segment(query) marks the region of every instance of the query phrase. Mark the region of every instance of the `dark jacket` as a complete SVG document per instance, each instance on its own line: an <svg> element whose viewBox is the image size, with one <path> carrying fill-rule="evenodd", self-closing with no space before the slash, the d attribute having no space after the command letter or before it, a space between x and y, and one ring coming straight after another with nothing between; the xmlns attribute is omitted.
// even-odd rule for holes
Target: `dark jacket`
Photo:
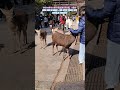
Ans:
<svg viewBox="0 0 120 90"><path fill-rule="evenodd" d="M93 18L97 20L101 20L105 18L109 18L108 30L107 34L107 38L112 41L116 43L120 44L120 0L105 0L104 3L104 7L103 8L98 10L94 10L89 8L86 9L86 15L91 18Z"/></svg>
<svg viewBox="0 0 120 90"><path fill-rule="evenodd" d="M81 33L80 38L80 43L85 44L85 16L83 16L80 20L78 25L78 29L76 30L70 29L70 32L76 34Z"/></svg>

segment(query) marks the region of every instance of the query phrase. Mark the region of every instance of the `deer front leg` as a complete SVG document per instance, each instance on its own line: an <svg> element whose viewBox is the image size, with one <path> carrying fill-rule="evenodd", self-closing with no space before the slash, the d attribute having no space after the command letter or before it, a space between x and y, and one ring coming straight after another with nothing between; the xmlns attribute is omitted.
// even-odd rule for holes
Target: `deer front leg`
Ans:
<svg viewBox="0 0 120 90"><path fill-rule="evenodd" d="M65 54L66 50L67 49L63 48L63 59L64 61L66 59L65 55L66 56Z"/></svg>
<svg viewBox="0 0 120 90"><path fill-rule="evenodd" d="M16 39L18 43L18 50L21 50L22 49L21 44L21 40L20 39L21 35L21 31L19 29L17 32L17 39Z"/></svg>
<svg viewBox="0 0 120 90"><path fill-rule="evenodd" d="M47 45L47 39L45 37L45 45Z"/></svg>
<svg viewBox="0 0 120 90"><path fill-rule="evenodd" d="M67 48L67 57L65 58L69 57L67 58L71 59L71 56L69 52L69 48Z"/></svg>
<svg viewBox="0 0 120 90"><path fill-rule="evenodd" d="M58 45L56 45L57 52L59 52L58 49Z"/></svg>
<svg viewBox="0 0 120 90"><path fill-rule="evenodd" d="M16 38L17 34L16 32L13 32L13 39L12 52L14 52L14 54L17 50L17 43L16 40L17 42Z"/></svg>
<svg viewBox="0 0 120 90"><path fill-rule="evenodd" d="M64 60L69 57L69 59L71 59L71 55L69 53L69 48L66 49L65 47L63 52L63 54L64 52L63 57ZM65 57L65 50L67 51L67 55Z"/></svg>
<svg viewBox="0 0 120 90"><path fill-rule="evenodd" d="M75 45L76 45L78 40L78 36L76 36L75 41Z"/></svg>
<svg viewBox="0 0 120 90"><path fill-rule="evenodd" d="M28 44L27 39L27 31L25 30L23 30L23 34L24 40L24 45Z"/></svg>
<svg viewBox="0 0 120 90"><path fill-rule="evenodd" d="M67 52L69 59L73 58L72 57L72 52L70 55L69 49L68 47Z"/></svg>
<svg viewBox="0 0 120 90"><path fill-rule="evenodd" d="M61 54L64 49L62 46L62 50L61 48L59 55L61 55Z"/></svg>
<svg viewBox="0 0 120 90"><path fill-rule="evenodd" d="M47 46L46 37L44 40L44 50Z"/></svg>
<svg viewBox="0 0 120 90"><path fill-rule="evenodd" d="M53 57L54 55L54 49L55 43L53 43L52 49Z"/></svg>
<svg viewBox="0 0 120 90"><path fill-rule="evenodd" d="M40 49L44 48L42 47L43 45L43 40L40 36Z"/></svg>

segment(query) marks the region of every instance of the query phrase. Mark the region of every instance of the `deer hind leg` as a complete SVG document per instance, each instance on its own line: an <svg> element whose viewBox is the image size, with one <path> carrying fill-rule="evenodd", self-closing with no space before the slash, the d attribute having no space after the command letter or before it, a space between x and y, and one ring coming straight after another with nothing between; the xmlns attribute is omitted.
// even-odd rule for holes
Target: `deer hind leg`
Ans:
<svg viewBox="0 0 120 90"><path fill-rule="evenodd" d="M65 54L66 50L67 49L63 48L63 59L65 60L66 59L66 55Z"/></svg>
<svg viewBox="0 0 120 90"><path fill-rule="evenodd" d="M12 49L14 53L15 52L17 51L17 38L16 40L17 36L17 32L13 32L13 44L12 47L13 45Z"/></svg>
<svg viewBox="0 0 120 90"><path fill-rule="evenodd" d="M71 58L71 56L69 52L69 48L64 48L63 51L63 58L64 60L69 57L70 60ZM65 55L65 53L67 50L67 55Z"/></svg>
<svg viewBox="0 0 120 90"><path fill-rule="evenodd" d="M69 52L69 48L68 47L67 52L69 59L73 58L72 57L72 53Z"/></svg>
<svg viewBox="0 0 120 90"><path fill-rule="evenodd" d="M44 48L43 47L43 42L44 42L42 37L40 35L40 49Z"/></svg>
<svg viewBox="0 0 120 90"><path fill-rule="evenodd" d="M75 46L77 44L78 36L76 36L75 39Z"/></svg>
<svg viewBox="0 0 120 90"><path fill-rule="evenodd" d="M44 50L47 46L46 37L45 36L44 43Z"/></svg>
<svg viewBox="0 0 120 90"><path fill-rule="evenodd" d="M44 39L44 45L43 49L45 49L47 46L46 39Z"/></svg>
<svg viewBox="0 0 120 90"><path fill-rule="evenodd" d="M64 59L64 60L69 57L70 59L69 49L68 48L64 50L68 51L67 52L67 54Z"/></svg>
<svg viewBox="0 0 120 90"><path fill-rule="evenodd" d="M17 33L17 40L16 38L18 45L18 50L21 50L22 46L21 48L21 30L18 30Z"/></svg>
<svg viewBox="0 0 120 90"><path fill-rule="evenodd" d="M25 26L23 30L23 36L25 46L27 43L28 45L27 38L27 26Z"/></svg>
<svg viewBox="0 0 120 90"><path fill-rule="evenodd" d="M47 45L47 37L45 37L45 45Z"/></svg>
<svg viewBox="0 0 120 90"><path fill-rule="evenodd" d="M59 55L61 55L62 51L63 53L64 47L62 47L62 49L60 51Z"/></svg>
<svg viewBox="0 0 120 90"><path fill-rule="evenodd" d="M42 39L42 48L44 48L45 43L45 39L43 37Z"/></svg>
<svg viewBox="0 0 120 90"><path fill-rule="evenodd" d="M77 37L76 43L77 43L79 39L79 34Z"/></svg>
<svg viewBox="0 0 120 90"><path fill-rule="evenodd" d="M58 49L58 45L56 45L57 52L59 52Z"/></svg>
<svg viewBox="0 0 120 90"><path fill-rule="evenodd" d="M54 49L55 43L53 41L52 50L53 56L54 54Z"/></svg>

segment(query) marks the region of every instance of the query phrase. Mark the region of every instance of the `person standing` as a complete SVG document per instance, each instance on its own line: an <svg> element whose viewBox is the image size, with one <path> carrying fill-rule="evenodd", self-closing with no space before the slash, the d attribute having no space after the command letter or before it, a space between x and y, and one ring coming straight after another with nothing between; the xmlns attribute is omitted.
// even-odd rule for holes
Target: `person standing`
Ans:
<svg viewBox="0 0 120 90"><path fill-rule="evenodd" d="M78 58L79 62L79 66L83 68L81 68L82 70L82 79L84 83L85 79L85 10L82 10L81 13L81 18L79 20L78 29L76 30L72 30L74 29L70 28L70 31L72 34L76 34L80 33L80 40L79 53L79 57Z"/></svg>
<svg viewBox="0 0 120 90"><path fill-rule="evenodd" d="M76 22L78 25L79 21L79 15L77 15L76 18Z"/></svg>
<svg viewBox="0 0 120 90"><path fill-rule="evenodd" d="M64 32L65 27L65 23L66 21L65 16L62 16L61 19L61 28Z"/></svg>
<svg viewBox="0 0 120 90"><path fill-rule="evenodd" d="M96 10L92 9L91 7L87 7L86 10L86 14L88 18L93 18L97 20L103 20L105 18L109 18L109 21L107 35L107 59L105 69L105 80L107 87L106 85L106 90L114 90L114 88L118 85L119 81L120 71L120 53L119 55L120 51L120 0L105 0L104 3L104 7L100 9Z"/></svg>
<svg viewBox="0 0 120 90"><path fill-rule="evenodd" d="M44 25L46 29L48 26L48 19L46 15L44 18Z"/></svg>
<svg viewBox="0 0 120 90"><path fill-rule="evenodd" d="M63 15L61 14L59 17L59 28L62 29L62 25L61 22L62 24L62 19Z"/></svg>
<svg viewBox="0 0 120 90"><path fill-rule="evenodd" d="M43 28L43 21L44 19L42 14L40 14L39 18L40 28Z"/></svg>
<svg viewBox="0 0 120 90"><path fill-rule="evenodd" d="M39 30L41 28L40 25L41 25L39 15L37 13L35 16L35 29Z"/></svg>
<svg viewBox="0 0 120 90"><path fill-rule="evenodd" d="M57 15L58 20L57 18L58 22L57 20L58 26L60 23L60 15Z"/></svg>
<svg viewBox="0 0 120 90"><path fill-rule="evenodd" d="M54 25L53 20L50 20L49 23L49 25L52 32L53 27L53 23Z"/></svg>

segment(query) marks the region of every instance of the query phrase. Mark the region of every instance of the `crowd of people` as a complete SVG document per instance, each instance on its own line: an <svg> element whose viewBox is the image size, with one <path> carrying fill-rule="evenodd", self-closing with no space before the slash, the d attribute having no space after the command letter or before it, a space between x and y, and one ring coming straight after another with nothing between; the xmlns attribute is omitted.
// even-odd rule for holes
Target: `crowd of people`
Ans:
<svg viewBox="0 0 120 90"><path fill-rule="evenodd" d="M66 15L60 14L56 14L58 15L54 14L56 15L50 14L48 15L36 14L35 19L35 29L48 28L48 27L52 29L52 28L57 26L58 27L62 30L64 31L65 29L68 30L71 26L73 21L74 23L75 19L78 25L79 19L77 18L80 18L76 15L77 16L73 16L71 17L65 14Z"/></svg>

